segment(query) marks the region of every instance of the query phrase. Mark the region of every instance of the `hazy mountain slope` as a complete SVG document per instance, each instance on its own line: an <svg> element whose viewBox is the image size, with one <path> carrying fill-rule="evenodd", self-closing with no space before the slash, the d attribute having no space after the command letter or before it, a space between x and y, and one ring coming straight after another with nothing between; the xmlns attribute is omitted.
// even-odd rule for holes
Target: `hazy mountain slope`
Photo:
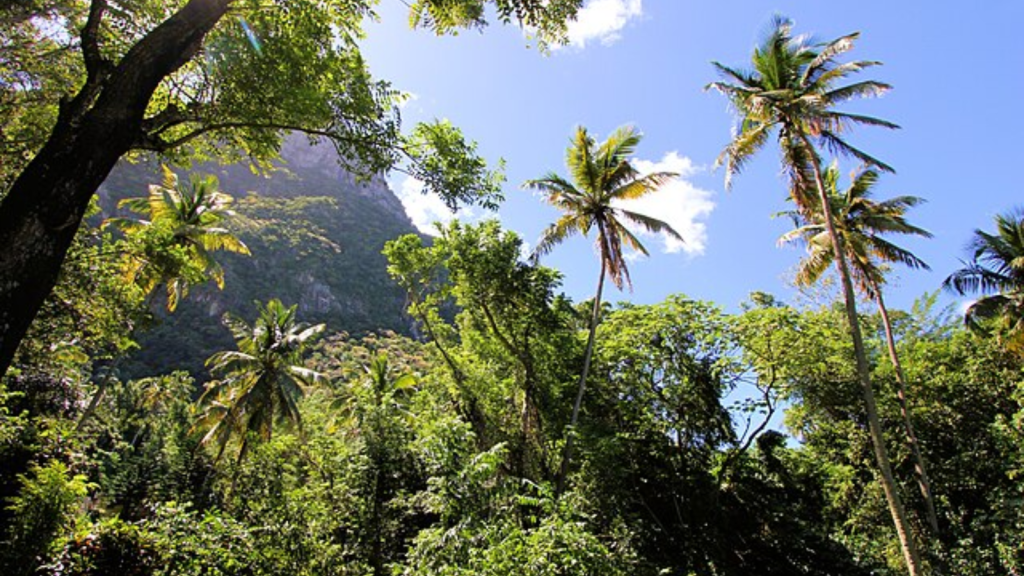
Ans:
<svg viewBox="0 0 1024 576"><path fill-rule="evenodd" d="M364 332L381 328L407 334L410 323L404 315L404 294L386 275L386 261L380 253L386 240L415 231L401 204L382 179L360 182L338 167L331 146L310 147L304 138L292 137L283 148L281 168L268 177L254 174L246 165L199 165L193 171L218 175L221 190L235 196L239 218L234 227L253 254L249 257L219 252L216 257L225 267L226 287L221 292L212 284L194 289L175 313L162 317L139 338L143 349L125 363L125 370L133 375L146 375L184 368L203 378L203 362L212 353L233 344L220 319L227 310L251 320L256 308L252 302L278 297L287 304L299 304L300 319L313 323L326 322L330 331ZM149 184L160 180L157 165L120 165L100 190L105 213L113 213L118 199L145 195Z"/></svg>

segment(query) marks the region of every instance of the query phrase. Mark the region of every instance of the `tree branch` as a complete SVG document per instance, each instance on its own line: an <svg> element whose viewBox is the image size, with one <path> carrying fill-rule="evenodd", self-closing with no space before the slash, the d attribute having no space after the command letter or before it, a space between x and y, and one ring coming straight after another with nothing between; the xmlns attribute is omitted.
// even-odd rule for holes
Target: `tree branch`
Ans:
<svg viewBox="0 0 1024 576"><path fill-rule="evenodd" d="M773 388L777 380L777 374L774 361L768 358L768 382L763 386L757 386L762 393L767 412L763 421L748 435L746 430L744 434L745 438L742 444L728 454L719 471L719 477L723 477L729 470L738 458L748 450L754 441L767 427L776 410L776 405L772 400L771 396ZM770 335L767 345L769 357L773 356ZM747 419L747 430L752 422L752 417Z"/></svg>
<svg viewBox="0 0 1024 576"><path fill-rule="evenodd" d="M107 7L107 0L92 0L87 21L81 32L81 48L89 80L87 84L99 75L107 62L100 53L98 36L100 24L105 14Z"/></svg>
<svg viewBox="0 0 1024 576"><path fill-rule="evenodd" d="M170 112L171 106L163 112L147 120L145 125L156 130L152 132L141 131L132 146L133 149L162 153L184 145L208 133L223 130L244 128L300 132L309 135L327 138L335 142L344 142L356 145L365 145L365 140L341 135L328 130L311 128L293 124L269 122L248 122L238 121L207 124L173 140L165 140L158 135L174 126L196 120L196 117L187 114L179 109L175 112Z"/></svg>
<svg viewBox="0 0 1024 576"><path fill-rule="evenodd" d="M87 73L86 81L77 94L71 99L62 99L59 106L58 123L72 124L77 122L89 109L100 93L113 68L112 63L101 55L99 48L99 28L107 8L107 0L92 0L86 23L80 33L82 54Z"/></svg>

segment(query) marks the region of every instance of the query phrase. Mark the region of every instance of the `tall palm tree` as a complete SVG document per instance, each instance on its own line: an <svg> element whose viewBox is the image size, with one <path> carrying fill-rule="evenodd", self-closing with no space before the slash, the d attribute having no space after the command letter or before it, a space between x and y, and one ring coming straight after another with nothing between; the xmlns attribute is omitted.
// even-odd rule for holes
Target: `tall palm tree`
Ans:
<svg viewBox="0 0 1024 576"><path fill-rule="evenodd" d="M814 42L805 36L793 36L791 20L776 16L762 43L754 49L752 59L753 69L748 71L731 68L716 62L712 64L726 80L707 85L726 96L741 118L736 135L719 156L717 163L726 167L726 185L769 140L776 132L782 155L782 163L789 180L790 194L800 212L808 213L815 208L812 199L816 194L833 249L836 265L842 284L849 327L854 346L858 378L862 387L869 429L886 499L910 575L917 576L921 573L920 558L893 475L882 432L858 319L852 279L835 225L822 173L820 149L856 158L868 165L892 172L891 167L846 142L842 134L855 125L865 125L898 128L894 123L867 116L837 111L835 106L853 98L881 95L890 89L889 85L871 79L837 86L850 75L879 64L873 61L838 62L837 58L850 50L860 33L854 33L823 43Z"/></svg>
<svg viewBox="0 0 1024 576"><path fill-rule="evenodd" d="M882 288L888 263L899 263L914 269L930 269L925 262L912 253L882 238L883 234L899 234L932 237L932 233L906 222L905 213L923 201L920 197L902 196L876 202L871 195L880 175L876 170L865 169L851 175L851 184L844 192L838 190L839 174L837 164L833 163L822 175L829 196L833 221L850 266L850 271L860 292L876 302L882 319L889 356L897 379L897 393L906 439L914 460L918 484L925 504L926 517L934 539L938 541L938 521L926 465L908 410L906 396L906 381L895 343L890 319L884 302ZM806 242L808 254L801 262L796 277L797 285L811 286L833 266L835 259L821 209L816 208L805 215L796 210L783 213L792 218L797 228L780 237L780 244L801 240Z"/></svg>
<svg viewBox="0 0 1024 576"><path fill-rule="evenodd" d="M258 304L259 316L251 326L228 313L223 320L234 336L238 350L217 352L206 361L211 373L220 378L209 383L199 402L204 410L196 427L209 427L202 442L218 441L218 460L222 455L230 438L236 434L242 436L237 460L242 461L248 449L251 433L263 441L271 438L275 421L286 420L301 429L301 419L297 404L304 394L303 387L322 383L326 380L323 375L302 365L302 354L307 343L324 330L324 324L312 326L296 321L296 306L286 307L276 298L264 305Z"/></svg>
<svg viewBox="0 0 1024 576"><path fill-rule="evenodd" d="M596 227L596 244L601 266L590 322L584 361L570 422L570 429L575 430L591 361L605 278L609 276L617 288L632 286L622 244L645 255L649 253L640 241L627 227L627 222L654 233L663 232L681 241L681 237L670 225L657 219L622 208L620 202L638 199L653 192L678 175L670 172L659 172L641 175L629 161L642 137L634 127L625 126L618 129L599 145L584 127L578 127L575 136L566 152L566 162L572 182L552 172L539 179L527 181L523 186L546 193L548 202L563 212L562 216L545 230L532 255L535 261L571 236L578 234L586 236ZM567 436L556 489L557 493L562 493L572 454L573 433Z"/></svg>
<svg viewBox="0 0 1024 576"><path fill-rule="evenodd" d="M122 218L111 218L105 224L114 224L129 235L137 235L143 238L143 250L130 256L125 265L125 274L128 281L138 284L145 293L150 294L161 282L166 284L168 310L173 311L181 299L187 295L190 284L212 278L220 289L224 284L224 271L211 255L210 251L223 250L249 255L248 247L222 224L235 214L229 209L233 201L231 196L219 191L218 179L212 175L191 175L187 183L181 182L176 174L163 165L163 182L149 186L149 196L124 199L117 205L149 218L145 220ZM193 268L198 271L198 275L189 273Z"/></svg>
<svg viewBox="0 0 1024 576"><path fill-rule="evenodd" d="M416 377L412 373L395 374L386 354L381 353L368 364L364 365L365 377L353 383L345 402L345 411L353 416L364 439L372 470L371 489L372 504L367 535L370 540L370 563L374 576L382 576L386 573L385 564L385 538L384 523L387 512L387 501L395 491L394 478L396 461L388 462L387 434L398 432L393 419L411 420L412 415L408 408L417 384Z"/></svg>
<svg viewBox="0 0 1024 576"><path fill-rule="evenodd" d="M964 262L965 267L951 274L943 283L944 287L961 295L980 293L985 295L972 304L965 312L965 323L972 329L984 331L994 328L1006 339L1007 347L1019 353L1024 352L1024 208L1016 208L995 217L996 233L992 234L976 229L973 237L968 244L968 249L972 254L971 262Z"/></svg>

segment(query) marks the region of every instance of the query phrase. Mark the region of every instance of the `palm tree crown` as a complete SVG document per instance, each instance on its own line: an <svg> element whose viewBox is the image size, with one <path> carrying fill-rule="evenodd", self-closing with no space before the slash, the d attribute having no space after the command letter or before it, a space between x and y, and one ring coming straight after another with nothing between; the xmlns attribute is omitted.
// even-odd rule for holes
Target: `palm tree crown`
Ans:
<svg viewBox="0 0 1024 576"><path fill-rule="evenodd" d="M554 173L550 173L542 178L525 182L525 187L546 193L548 202L563 212L562 216L545 230L534 252L535 259L550 252L553 248L572 235L579 234L586 236L592 229L597 228L596 244L603 265L615 285L620 288L631 283L622 248L624 244L645 255L649 253L636 236L627 228L626 223L631 223L651 232L663 232L681 241L681 237L671 226L657 219L616 206L618 202L638 199L657 190L661 186L678 175L668 171L641 175L629 161L642 135L634 128L626 126L618 129L603 143L598 145L585 128L579 127L566 153L566 162L572 177L572 182Z"/></svg>
<svg viewBox="0 0 1024 576"><path fill-rule="evenodd" d="M145 236L142 252L129 258L124 269L128 280L137 284L148 294L162 282L167 284L167 308L174 311L181 298L185 296L191 283L212 278L221 289L224 284L224 271L211 255L210 251L223 250L244 254L250 253L246 245L222 225L235 214L230 209L233 197L218 190L219 184L215 176L191 175L187 183L182 183L176 174L164 165L162 183L149 186L149 196L122 200L118 205L149 218L145 220L112 218L105 223L117 226L127 234ZM199 274L191 273L191 268L196 268Z"/></svg>
<svg viewBox="0 0 1024 576"><path fill-rule="evenodd" d="M981 328L987 319L1001 318L1006 327L1024 337L1024 208L1015 208L1006 213L997 215L995 219L997 233L993 234L977 229L967 247L972 254L971 262L964 262L965 267L953 273L944 281L943 286L961 295L971 293L992 294L979 299L966 310L965 322L972 328Z"/></svg>
<svg viewBox="0 0 1024 576"><path fill-rule="evenodd" d="M324 324L312 326L296 321L296 306L286 307L276 298L264 305L258 304L259 316L252 326L230 315L225 315L224 321L234 336L238 350L219 352L210 357L207 364L214 375L219 375L220 379L209 383L199 402L205 409L199 425L210 427L202 442L217 440L222 454L228 440L235 432L242 435L239 459L243 458L248 446L249 434L254 433L262 440L270 439L275 420L286 420L302 428L298 402L304 395L303 387L325 382L325 376L302 366L302 353L307 343L324 330Z"/></svg>
<svg viewBox="0 0 1024 576"><path fill-rule="evenodd" d="M866 164L891 172L890 166L849 144L842 136L853 124L898 128L897 124L867 116L837 111L833 107L853 98L879 96L892 88L889 84L868 80L837 86L846 77L882 63L875 61L836 62L837 57L852 49L859 33L852 33L826 43L816 43L806 36L792 36L792 21L778 16L773 19L770 31L760 46L755 48L752 59L753 69L749 71L732 68L716 62L711 63L727 81L713 82L706 86L725 95L741 117L736 136L717 158L716 165L726 166L726 187L731 186L731 179L766 143L776 128L785 167L798 205L802 207L805 192L813 188L809 164L817 158L816 149L808 145L807 137L816 140L817 147L857 158Z"/></svg>
<svg viewBox="0 0 1024 576"><path fill-rule="evenodd" d="M931 233L908 222L905 215L909 209L922 203L923 199L913 196L900 196L881 201L873 200L873 189L879 178L879 172L870 168L851 174L851 185L843 192L838 191L839 171L834 162L822 175L829 198L834 223L850 266L851 275L862 293L874 300L878 288L884 283L885 263L900 263L914 269L929 269L928 265L914 254L880 237L884 234L916 235L931 238ZM808 286L814 284L834 263L834 253L819 202L814 201L806 214L796 210L781 213L792 218L797 228L779 238L780 245L801 239L807 244L808 254L801 262L796 277L797 285Z"/></svg>

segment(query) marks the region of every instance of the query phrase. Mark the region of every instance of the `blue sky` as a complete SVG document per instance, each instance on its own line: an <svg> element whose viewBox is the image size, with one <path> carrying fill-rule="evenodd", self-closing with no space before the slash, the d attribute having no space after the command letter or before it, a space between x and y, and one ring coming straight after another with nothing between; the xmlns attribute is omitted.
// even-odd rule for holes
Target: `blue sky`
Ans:
<svg viewBox="0 0 1024 576"><path fill-rule="evenodd" d="M633 124L645 134L636 158L642 168L680 171L683 177L639 210L671 222L688 240L683 250L653 237L646 241L652 257L631 262L634 292L608 293L607 299L654 303L675 292L714 301L732 311L754 290L768 291L792 302L795 298L785 279L802 254L801 247L776 248L776 239L790 228L788 220L770 216L788 208L775 147L766 148L725 191L722 170L712 171L714 160L728 140L734 117L722 96L702 88L716 78L710 60L746 67L751 51L775 12L793 18L796 31L827 40L856 30L863 33L850 57L885 62L862 76L890 83L895 89L882 98L856 102L844 109L881 117L903 126L899 131L860 129L850 134L850 141L894 166L898 173L884 176L877 189L881 197L912 193L929 201L909 214L914 223L933 232L936 238L898 240L932 265L932 272L899 270L891 278L887 298L895 307L907 307L922 293L936 289L964 255L963 247L974 228L991 228L992 216L1022 202L1017 163L1024 159L1016 137L1024 132L1024 115L1018 113L1024 92L1024 51L1017 30L1024 18L1024 1L989 0L969 6L951 2L837 2L779 1L589 0L571 32L572 44L545 56L533 49L519 29L497 25L444 38L408 29L407 8L400 0L382 0L379 23L368 24L364 52L375 75L414 95L403 111L406 122L447 117L478 143L480 152L491 161L503 157L507 163L506 201L497 216L532 245L557 213L519 185L553 170L564 174L564 150L576 126L584 125L601 140L619 125ZM599 268L590 240L573 238L543 260L565 274L565 291L578 300L593 294ZM416 220L444 214L398 175L391 182ZM843 175L857 167L852 161L840 161Z"/></svg>

